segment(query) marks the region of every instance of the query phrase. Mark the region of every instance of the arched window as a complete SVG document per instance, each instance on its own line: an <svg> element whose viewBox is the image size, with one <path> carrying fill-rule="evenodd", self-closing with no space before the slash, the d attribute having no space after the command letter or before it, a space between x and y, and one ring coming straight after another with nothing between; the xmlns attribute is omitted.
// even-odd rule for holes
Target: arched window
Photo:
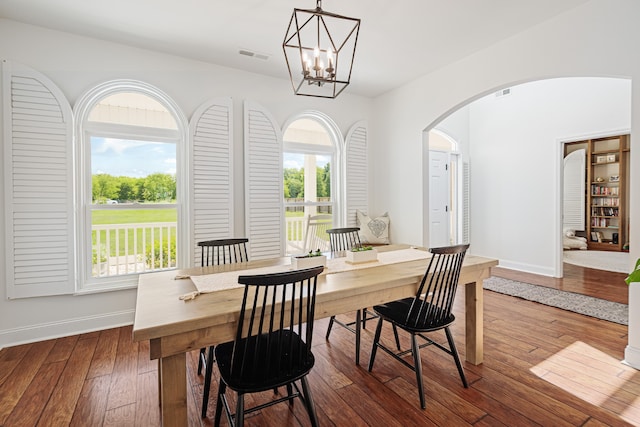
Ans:
<svg viewBox="0 0 640 427"><path fill-rule="evenodd" d="M318 113L306 113L298 116L283 129L283 173L286 234L285 239L287 243L286 253L300 253L311 249L305 247L305 235L310 221L318 216L324 227L337 226L341 223L339 190L341 178L339 173L341 137L332 121Z"/></svg>
<svg viewBox="0 0 640 427"><path fill-rule="evenodd" d="M185 179L185 120L169 98L160 91L141 82L117 81L101 85L84 96L77 109L78 203L82 208L79 215L78 229L79 266L82 290L99 289L135 285L139 273L175 268L178 264L185 227L182 212L186 195L182 189Z"/></svg>

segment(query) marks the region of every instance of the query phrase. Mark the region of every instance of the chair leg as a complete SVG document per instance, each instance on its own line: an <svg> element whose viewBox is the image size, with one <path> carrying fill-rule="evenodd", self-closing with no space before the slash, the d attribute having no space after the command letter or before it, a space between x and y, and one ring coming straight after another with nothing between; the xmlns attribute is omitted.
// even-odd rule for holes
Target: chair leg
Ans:
<svg viewBox="0 0 640 427"><path fill-rule="evenodd" d="M380 317L377 325L374 337L373 344L370 356L369 366L368 367L368 371L371 372L373 367L374 362L381 333L383 321L382 317Z"/></svg>
<svg viewBox="0 0 640 427"><path fill-rule="evenodd" d="M311 424L313 427L317 427L319 425L315 409L313 400L306 376L301 378L302 390L304 397L306 408L310 418Z"/></svg>
<svg viewBox="0 0 640 427"><path fill-rule="evenodd" d="M206 418L207 414L209 396L212 377L213 365L214 351L214 347L210 346L208 350L207 359L205 367L205 377L201 415L202 418Z"/></svg>
<svg viewBox="0 0 640 427"><path fill-rule="evenodd" d="M468 384L459 356L453 337L450 331L449 327L445 327L445 332L449 343L450 349L454 358L458 371L464 387L468 389Z"/></svg>
<svg viewBox="0 0 640 427"><path fill-rule="evenodd" d="M215 427L219 427L220 425L222 410L222 397L224 394L226 390L226 384L221 380L219 383L218 393L214 420L214 425Z"/></svg>
<svg viewBox="0 0 640 427"><path fill-rule="evenodd" d="M401 347L399 338L398 331L396 325L392 323L392 326L394 334L396 344L398 351L401 351Z"/></svg>
<svg viewBox="0 0 640 427"><path fill-rule="evenodd" d="M356 352L355 357L355 361L356 365L359 365L360 349L360 341L361 335L362 323L361 312L364 310L357 310L356 316L355 331L356 338L355 349Z"/></svg>
<svg viewBox="0 0 640 427"><path fill-rule="evenodd" d="M235 421L234 426L237 427L243 427L244 423L244 394L242 394L238 393L237 398L236 412L235 417Z"/></svg>
<svg viewBox="0 0 640 427"><path fill-rule="evenodd" d="M326 338L328 340L330 335L335 318L335 316L331 316L330 319L329 324L327 329Z"/></svg>
<svg viewBox="0 0 640 427"><path fill-rule="evenodd" d="M366 329L366 325L367 315L368 312L366 308L365 308L363 309L362 310L362 328L365 329Z"/></svg>
<svg viewBox="0 0 640 427"><path fill-rule="evenodd" d="M294 398L292 397L293 393L293 387L291 383L286 384L287 394L290 398L289 401L290 405L293 405L294 403Z"/></svg>
<svg viewBox="0 0 640 427"><path fill-rule="evenodd" d="M201 375L203 365L203 361L206 356L205 357L206 348L201 348L199 354L198 365L197 374L200 375Z"/></svg>
<svg viewBox="0 0 640 427"><path fill-rule="evenodd" d="M422 377L422 371L420 355L419 351L419 347L416 334L412 334L411 338L412 340L412 351L414 359L416 379L418 388L421 407L422 409L426 409L426 407Z"/></svg>

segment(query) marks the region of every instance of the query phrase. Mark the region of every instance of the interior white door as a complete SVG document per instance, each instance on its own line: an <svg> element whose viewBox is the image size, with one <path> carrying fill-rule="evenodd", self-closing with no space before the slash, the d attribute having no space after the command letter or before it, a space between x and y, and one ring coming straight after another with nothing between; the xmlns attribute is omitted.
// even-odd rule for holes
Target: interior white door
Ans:
<svg viewBox="0 0 640 427"><path fill-rule="evenodd" d="M450 197L450 154L445 152L429 150L429 247L439 247L451 245L450 228L450 208L451 204Z"/></svg>

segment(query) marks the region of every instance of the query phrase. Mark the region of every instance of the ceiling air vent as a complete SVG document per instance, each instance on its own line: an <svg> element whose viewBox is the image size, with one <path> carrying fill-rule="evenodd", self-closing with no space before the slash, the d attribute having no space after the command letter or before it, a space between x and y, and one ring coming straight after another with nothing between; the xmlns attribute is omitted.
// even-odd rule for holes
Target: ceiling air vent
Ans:
<svg viewBox="0 0 640 427"><path fill-rule="evenodd" d="M495 95L497 97L501 97L506 96L511 94L511 88L505 88L496 92Z"/></svg>
<svg viewBox="0 0 640 427"><path fill-rule="evenodd" d="M262 53L255 52L247 49L241 49L243 48L239 49L239 54L250 57L253 57L257 59L266 60L269 58L269 55Z"/></svg>

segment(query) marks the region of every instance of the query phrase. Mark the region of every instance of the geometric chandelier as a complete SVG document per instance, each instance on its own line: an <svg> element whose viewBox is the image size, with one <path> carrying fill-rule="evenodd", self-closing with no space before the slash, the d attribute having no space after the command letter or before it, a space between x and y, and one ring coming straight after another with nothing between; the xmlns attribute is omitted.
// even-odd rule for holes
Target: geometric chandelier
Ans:
<svg viewBox="0 0 640 427"><path fill-rule="evenodd" d="M350 82L351 74L361 19L351 18L323 11L321 7L321 0L316 0L316 9L294 9L283 44L283 48L294 92L297 95L328 98L335 98L343 91Z"/></svg>

